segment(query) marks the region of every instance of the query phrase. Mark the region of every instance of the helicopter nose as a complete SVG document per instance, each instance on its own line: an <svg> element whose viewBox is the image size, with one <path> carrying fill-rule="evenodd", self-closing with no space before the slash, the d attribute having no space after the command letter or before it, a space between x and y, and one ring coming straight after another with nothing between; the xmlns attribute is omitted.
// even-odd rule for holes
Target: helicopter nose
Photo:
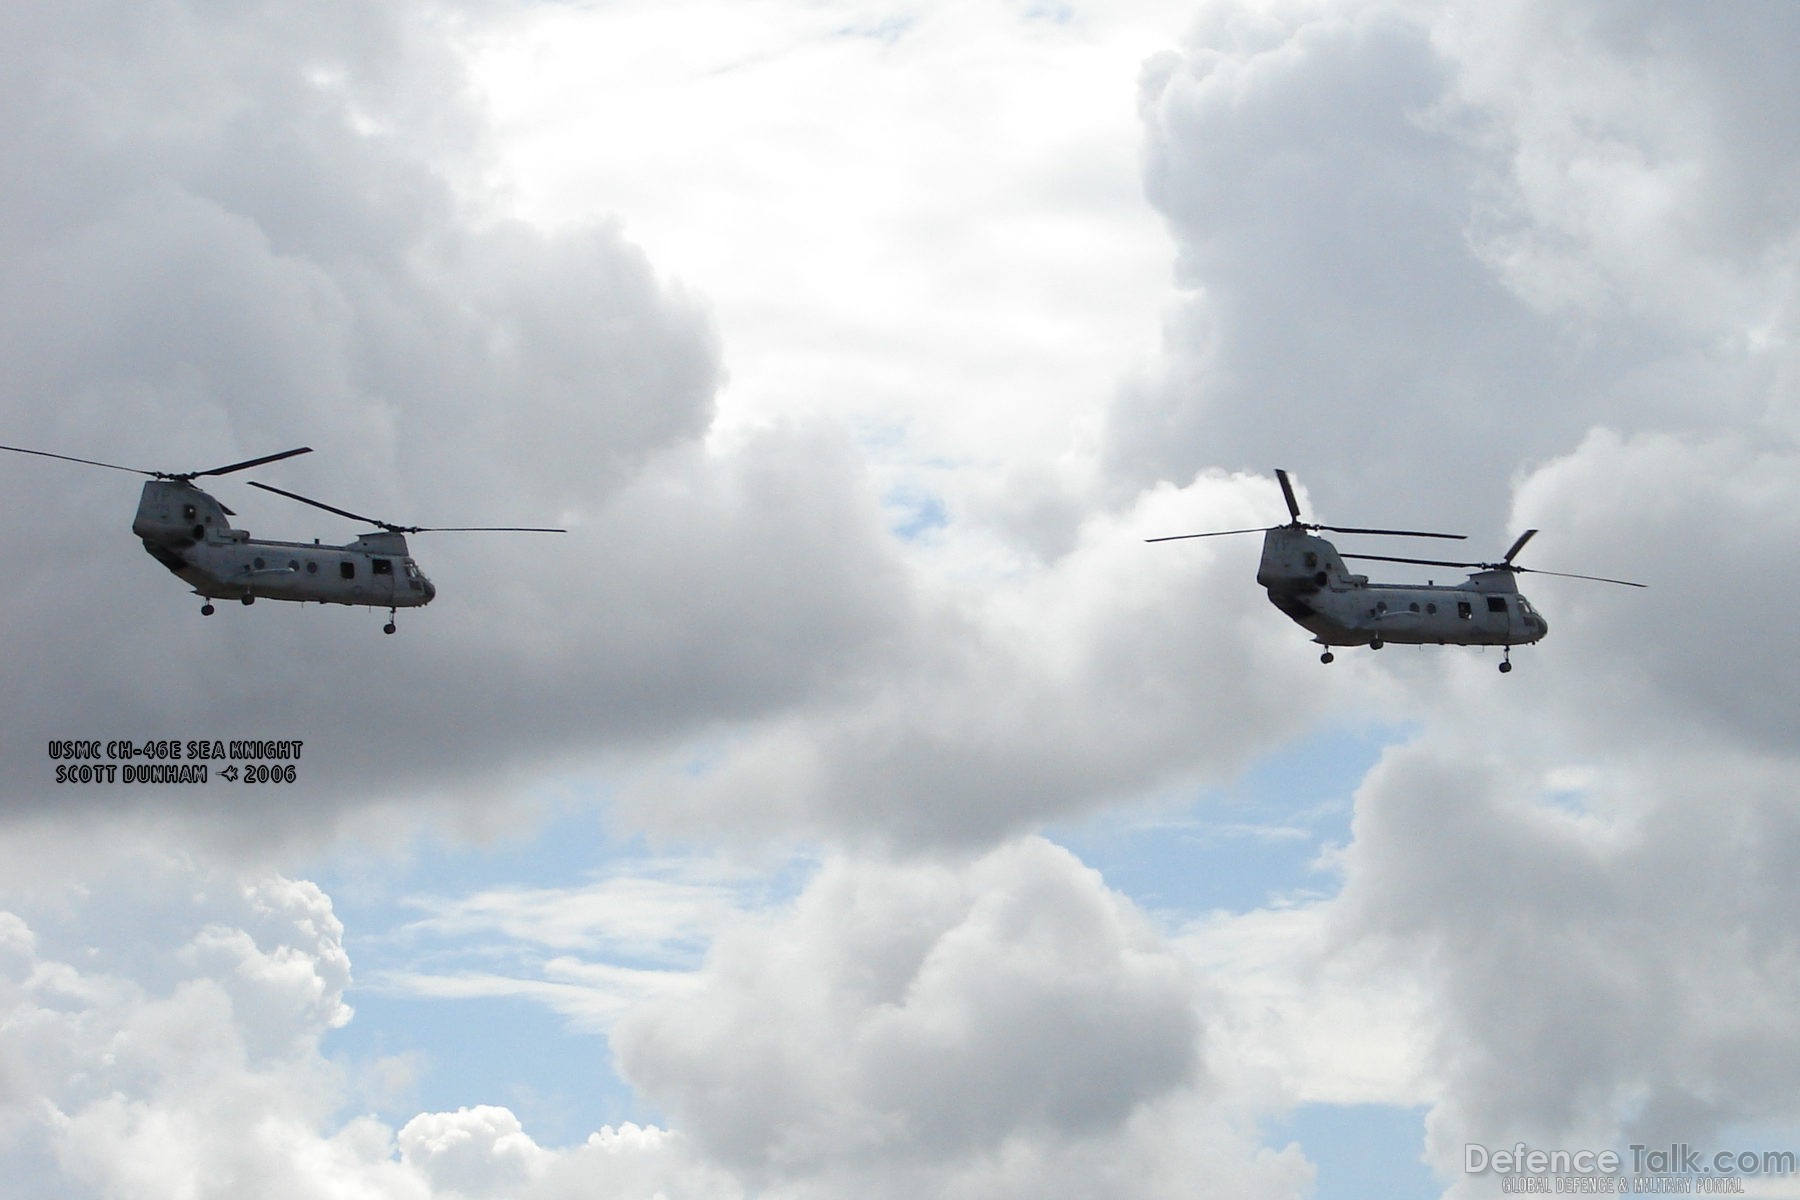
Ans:
<svg viewBox="0 0 1800 1200"><path fill-rule="evenodd" d="M436 592L435 585L427 579L422 581L423 591L425 602L428 603L435 598Z"/></svg>
<svg viewBox="0 0 1800 1200"><path fill-rule="evenodd" d="M1548 633L1548 622L1540 615L1533 615L1532 621L1534 636L1534 640L1542 639Z"/></svg>

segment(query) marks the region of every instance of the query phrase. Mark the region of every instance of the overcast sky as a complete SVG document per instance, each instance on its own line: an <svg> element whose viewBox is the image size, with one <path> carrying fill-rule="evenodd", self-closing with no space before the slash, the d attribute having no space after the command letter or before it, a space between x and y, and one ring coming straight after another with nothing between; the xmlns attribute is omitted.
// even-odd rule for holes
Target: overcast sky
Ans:
<svg viewBox="0 0 1800 1200"><path fill-rule="evenodd" d="M243 486L249 477L406 525L566 525L568 535L418 534L412 547L439 596L383 637L384 612L260 602L212 616L132 538L133 475L7 454L0 603L0 1165L18 1197L297 1197L421 1200L1490 1196L1499 1179L1464 1172L1465 1147L1800 1149L1800 692L1789 679L1800 538L1800 11L1787 3L862 0L155 2L5 8L0 216L0 443L152 470L197 470L306 444L316 452L208 484L255 536L343 543L365 527ZM1254 537L1146 545L1145 537L1282 520L1274 467L1290 469L1313 520L1462 531L1477 558L1538 527L1526 565L1646 581L1647 591L1527 576L1552 633L1500 676L1495 653L1455 647L1342 652L1333 666L1256 589ZM305 747L290 785L57 785L50 740L297 738ZM1751 1195L1800 1195L1794 1178L1753 1183Z"/></svg>

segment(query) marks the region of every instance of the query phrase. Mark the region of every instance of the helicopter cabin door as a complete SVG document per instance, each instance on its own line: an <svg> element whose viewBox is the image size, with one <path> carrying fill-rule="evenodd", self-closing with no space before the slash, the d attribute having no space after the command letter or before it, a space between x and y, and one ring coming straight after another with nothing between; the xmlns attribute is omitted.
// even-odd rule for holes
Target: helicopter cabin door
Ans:
<svg viewBox="0 0 1800 1200"><path fill-rule="evenodd" d="M403 560L395 556L378 554L371 554L367 560L369 575L366 585L372 603L378 606L393 606L404 570Z"/></svg>
<svg viewBox="0 0 1800 1200"><path fill-rule="evenodd" d="M364 551L346 555L337 566L341 589L338 602L356 605L388 607L393 604L396 593L396 578L401 570L400 559L394 556Z"/></svg>
<svg viewBox="0 0 1800 1200"><path fill-rule="evenodd" d="M1506 644L1510 642L1510 632L1513 621L1512 605L1514 598L1504 594L1489 593L1482 597L1482 611L1477 615L1478 625L1488 636L1492 644Z"/></svg>

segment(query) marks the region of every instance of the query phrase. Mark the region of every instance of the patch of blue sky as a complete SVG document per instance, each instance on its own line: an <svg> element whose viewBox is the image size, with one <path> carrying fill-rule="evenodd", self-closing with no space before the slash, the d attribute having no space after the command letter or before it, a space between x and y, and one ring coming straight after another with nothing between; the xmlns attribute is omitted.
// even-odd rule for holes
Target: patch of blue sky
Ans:
<svg viewBox="0 0 1800 1200"><path fill-rule="evenodd" d="M397 1127L421 1112L450 1111L482 1104L511 1108L529 1135L543 1146L575 1145L605 1125L656 1123L657 1117L616 1072L605 1035L575 1031L563 1017L525 997L439 998L356 988L347 998L357 1010L353 1021L326 1037L322 1050L354 1080L369 1081L354 1089L345 1116L371 1113Z"/></svg>
<svg viewBox="0 0 1800 1200"><path fill-rule="evenodd" d="M1377 1195L1387 1200L1435 1200L1444 1190L1423 1159L1425 1109L1399 1106L1303 1104L1264 1132L1267 1143L1276 1147L1296 1142L1316 1168L1313 1200L1363 1200Z"/></svg>
<svg viewBox="0 0 1800 1200"><path fill-rule="evenodd" d="M896 15L876 19L860 21L843 26L838 31L840 37L868 39L890 44L897 42L916 25L916 18L906 15Z"/></svg>
<svg viewBox="0 0 1800 1200"><path fill-rule="evenodd" d="M1222 788L1209 788L1123 816L1116 811L1049 828L1045 834L1100 872L1109 885L1173 927L1202 914L1221 910L1239 912L1336 891L1337 878L1321 861L1328 851L1349 844L1354 792L1387 746L1410 736L1405 728L1375 725L1326 728L1253 764L1239 779Z"/></svg>
<svg viewBox="0 0 1800 1200"><path fill-rule="evenodd" d="M941 498L921 488L908 486L891 490L884 499L883 508L887 516L889 529L897 536L908 541L917 541L948 525L949 521L948 509Z"/></svg>
<svg viewBox="0 0 1800 1200"><path fill-rule="evenodd" d="M396 1125L419 1113L495 1103L511 1108L541 1145L572 1145L606 1124L658 1122L660 1117L614 1069L603 1015L636 984L652 984L699 968L710 943L705 921L685 922L680 908L691 898L719 909L765 909L796 897L817 864L803 854L757 868L721 864L708 847L652 848L637 836L616 837L608 829L604 802L548 792L541 820L525 835L479 845L422 836L404 855L334 862L308 874L334 901L354 979L345 997L356 1016L324 1039L323 1051L364 1085L354 1089L346 1116L370 1111ZM611 887L623 885L622 911L647 892L652 905L665 899L674 909L650 912L648 927L608 911Z"/></svg>
<svg viewBox="0 0 1800 1200"><path fill-rule="evenodd" d="M1027 21L1044 21L1065 26L1073 20L1074 10L1070 4L1059 2L1041 2L1031 4L1023 14Z"/></svg>

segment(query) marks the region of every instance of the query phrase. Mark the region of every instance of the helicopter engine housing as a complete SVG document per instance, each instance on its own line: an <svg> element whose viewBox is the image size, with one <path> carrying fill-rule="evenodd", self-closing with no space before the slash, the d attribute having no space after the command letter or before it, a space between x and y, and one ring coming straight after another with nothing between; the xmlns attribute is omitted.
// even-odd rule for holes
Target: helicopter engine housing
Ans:
<svg viewBox="0 0 1800 1200"><path fill-rule="evenodd" d="M1338 552L1331 542L1304 531L1282 526L1267 530L1256 582L1272 593L1297 594L1302 595L1326 589L1353 586L1366 578L1351 575Z"/></svg>
<svg viewBox="0 0 1800 1200"><path fill-rule="evenodd" d="M185 481L152 480L144 484L132 530L145 544L147 549L153 547L181 550L221 535L228 536L232 528L224 507L212 496Z"/></svg>

